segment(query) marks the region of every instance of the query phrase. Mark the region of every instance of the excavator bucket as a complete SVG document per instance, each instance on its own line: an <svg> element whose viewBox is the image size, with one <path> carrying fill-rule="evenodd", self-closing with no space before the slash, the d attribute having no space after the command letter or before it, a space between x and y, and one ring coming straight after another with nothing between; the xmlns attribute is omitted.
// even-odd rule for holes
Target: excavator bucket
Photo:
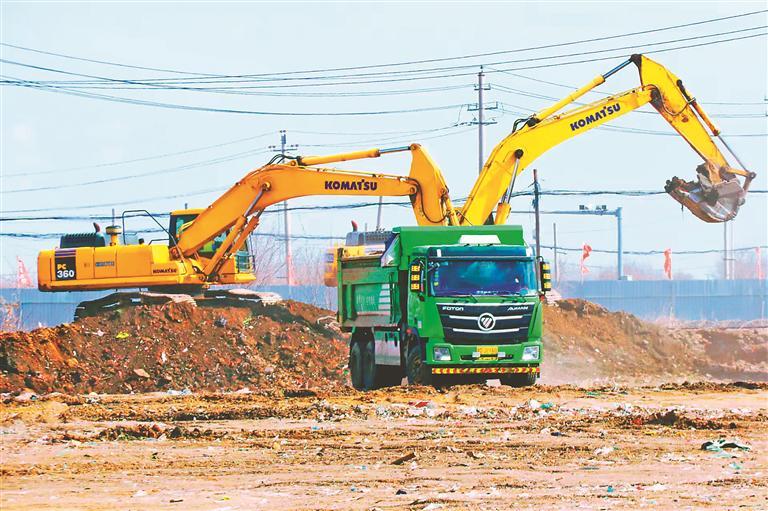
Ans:
<svg viewBox="0 0 768 511"><path fill-rule="evenodd" d="M718 223L731 220L737 215L739 207L744 204L749 182L747 181L743 187L736 177L731 175L726 179L713 184L702 169L706 164L699 167L698 181L685 181L676 176L666 182L665 191L703 221L711 223Z"/></svg>

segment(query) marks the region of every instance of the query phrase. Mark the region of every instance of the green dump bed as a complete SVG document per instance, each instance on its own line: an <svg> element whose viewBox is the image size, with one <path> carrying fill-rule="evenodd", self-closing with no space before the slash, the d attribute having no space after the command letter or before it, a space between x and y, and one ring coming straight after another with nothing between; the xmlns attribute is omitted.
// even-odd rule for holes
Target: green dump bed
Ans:
<svg viewBox="0 0 768 511"><path fill-rule="evenodd" d="M353 327L396 327L399 320L399 312L397 294L397 282L398 274L396 266L381 267L381 255L374 255L351 258L340 258L339 263L340 282L338 287L339 295L339 319L342 329L347 330Z"/></svg>

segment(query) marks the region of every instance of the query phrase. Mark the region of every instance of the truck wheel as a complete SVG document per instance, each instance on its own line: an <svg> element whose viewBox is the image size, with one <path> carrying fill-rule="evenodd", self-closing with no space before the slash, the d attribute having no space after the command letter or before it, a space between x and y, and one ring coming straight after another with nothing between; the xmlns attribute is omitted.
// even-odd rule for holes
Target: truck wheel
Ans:
<svg viewBox="0 0 768 511"><path fill-rule="evenodd" d="M535 385L536 381L536 373L532 373L510 374L503 375L500 379L501 383L508 386L515 387L524 387L531 386Z"/></svg>
<svg viewBox="0 0 768 511"><path fill-rule="evenodd" d="M409 385L432 385L432 375L429 367L424 363L421 346L418 342L412 342L409 346L406 358L406 373Z"/></svg>
<svg viewBox="0 0 768 511"><path fill-rule="evenodd" d="M375 347L373 339L368 335L363 332L356 332L353 336L350 346L349 361L350 377L353 387L358 390L366 391L375 388L375 379L377 366L375 364Z"/></svg>
<svg viewBox="0 0 768 511"><path fill-rule="evenodd" d="M376 365L375 376L375 388L380 388L400 386L403 377L402 370L399 366Z"/></svg>

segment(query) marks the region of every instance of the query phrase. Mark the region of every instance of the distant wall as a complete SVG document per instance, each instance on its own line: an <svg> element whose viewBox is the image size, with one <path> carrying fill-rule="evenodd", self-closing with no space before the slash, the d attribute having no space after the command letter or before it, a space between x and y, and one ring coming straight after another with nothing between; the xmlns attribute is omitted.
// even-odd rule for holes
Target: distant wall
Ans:
<svg viewBox="0 0 768 511"><path fill-rule="evenodd" d="M562 282L555 288L565 298L582 298L599 304L611 310L623 310L645 319L671 318L688 321L714 321L737 320L745 321L768 318L768 280L692 280L688 281L606 281ZM20 316L21 327L26 330L42 326L49 326L72 321L75 308L79 302L100 297L109 292L57 293L42 293L35 289L0 289L0 297L8 304L21 304L15 307L16 314ZM337 300L336 289L323 286L266 286L261 289L278 293L284 298L296 300L335 310Z"/></svg>
<svg viewBox="0 0 768 511"><path fill-rule="evenodd" d="M713 321L766 319L768 315L768 280L687 280L673 281L604 281L562 282L556 288L564 297L585 299L599 304L610 310L622 310L633 314L644 319L671 318L688 321Z"/></svg>

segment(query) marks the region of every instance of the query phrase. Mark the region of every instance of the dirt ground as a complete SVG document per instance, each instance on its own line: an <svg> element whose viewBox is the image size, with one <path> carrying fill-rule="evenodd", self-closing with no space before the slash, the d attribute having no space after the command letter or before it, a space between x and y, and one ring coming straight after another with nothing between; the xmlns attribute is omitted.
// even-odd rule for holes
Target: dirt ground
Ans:
<svg viewBox="0 0 768 511"><path fill-rule="evenodd" d="M0 411L3 491L0 496L2 510L87 509L219 510L284 509L604 509L768 509L768 386L764 384L671 384L652 387L602 387L540 386L525 390L491 386L452 387L443 390L407 386L361 394L350 389L316 392L305 390L171 396L160 394L69 396L56 394L31 401L8 398ZM749 447L702 450L702 444L723 437Z"/></svg>
<svg viewBox="0 0 768 511"><path fill-rule="evenodd" d="M349 388L346 338L334 324L332 312L295 302L256 308L195 308L184 305L141 307L51 328L0 334L0 510L133 510L434 509L768 509L768 379L767 329L676 329L659 326L579 300L563 300L545 310L544 359L540 384L524 390L495 384L443 388L399 387L362 394ZM703 443L722 439L736 443L702 449Z"/></svg>

